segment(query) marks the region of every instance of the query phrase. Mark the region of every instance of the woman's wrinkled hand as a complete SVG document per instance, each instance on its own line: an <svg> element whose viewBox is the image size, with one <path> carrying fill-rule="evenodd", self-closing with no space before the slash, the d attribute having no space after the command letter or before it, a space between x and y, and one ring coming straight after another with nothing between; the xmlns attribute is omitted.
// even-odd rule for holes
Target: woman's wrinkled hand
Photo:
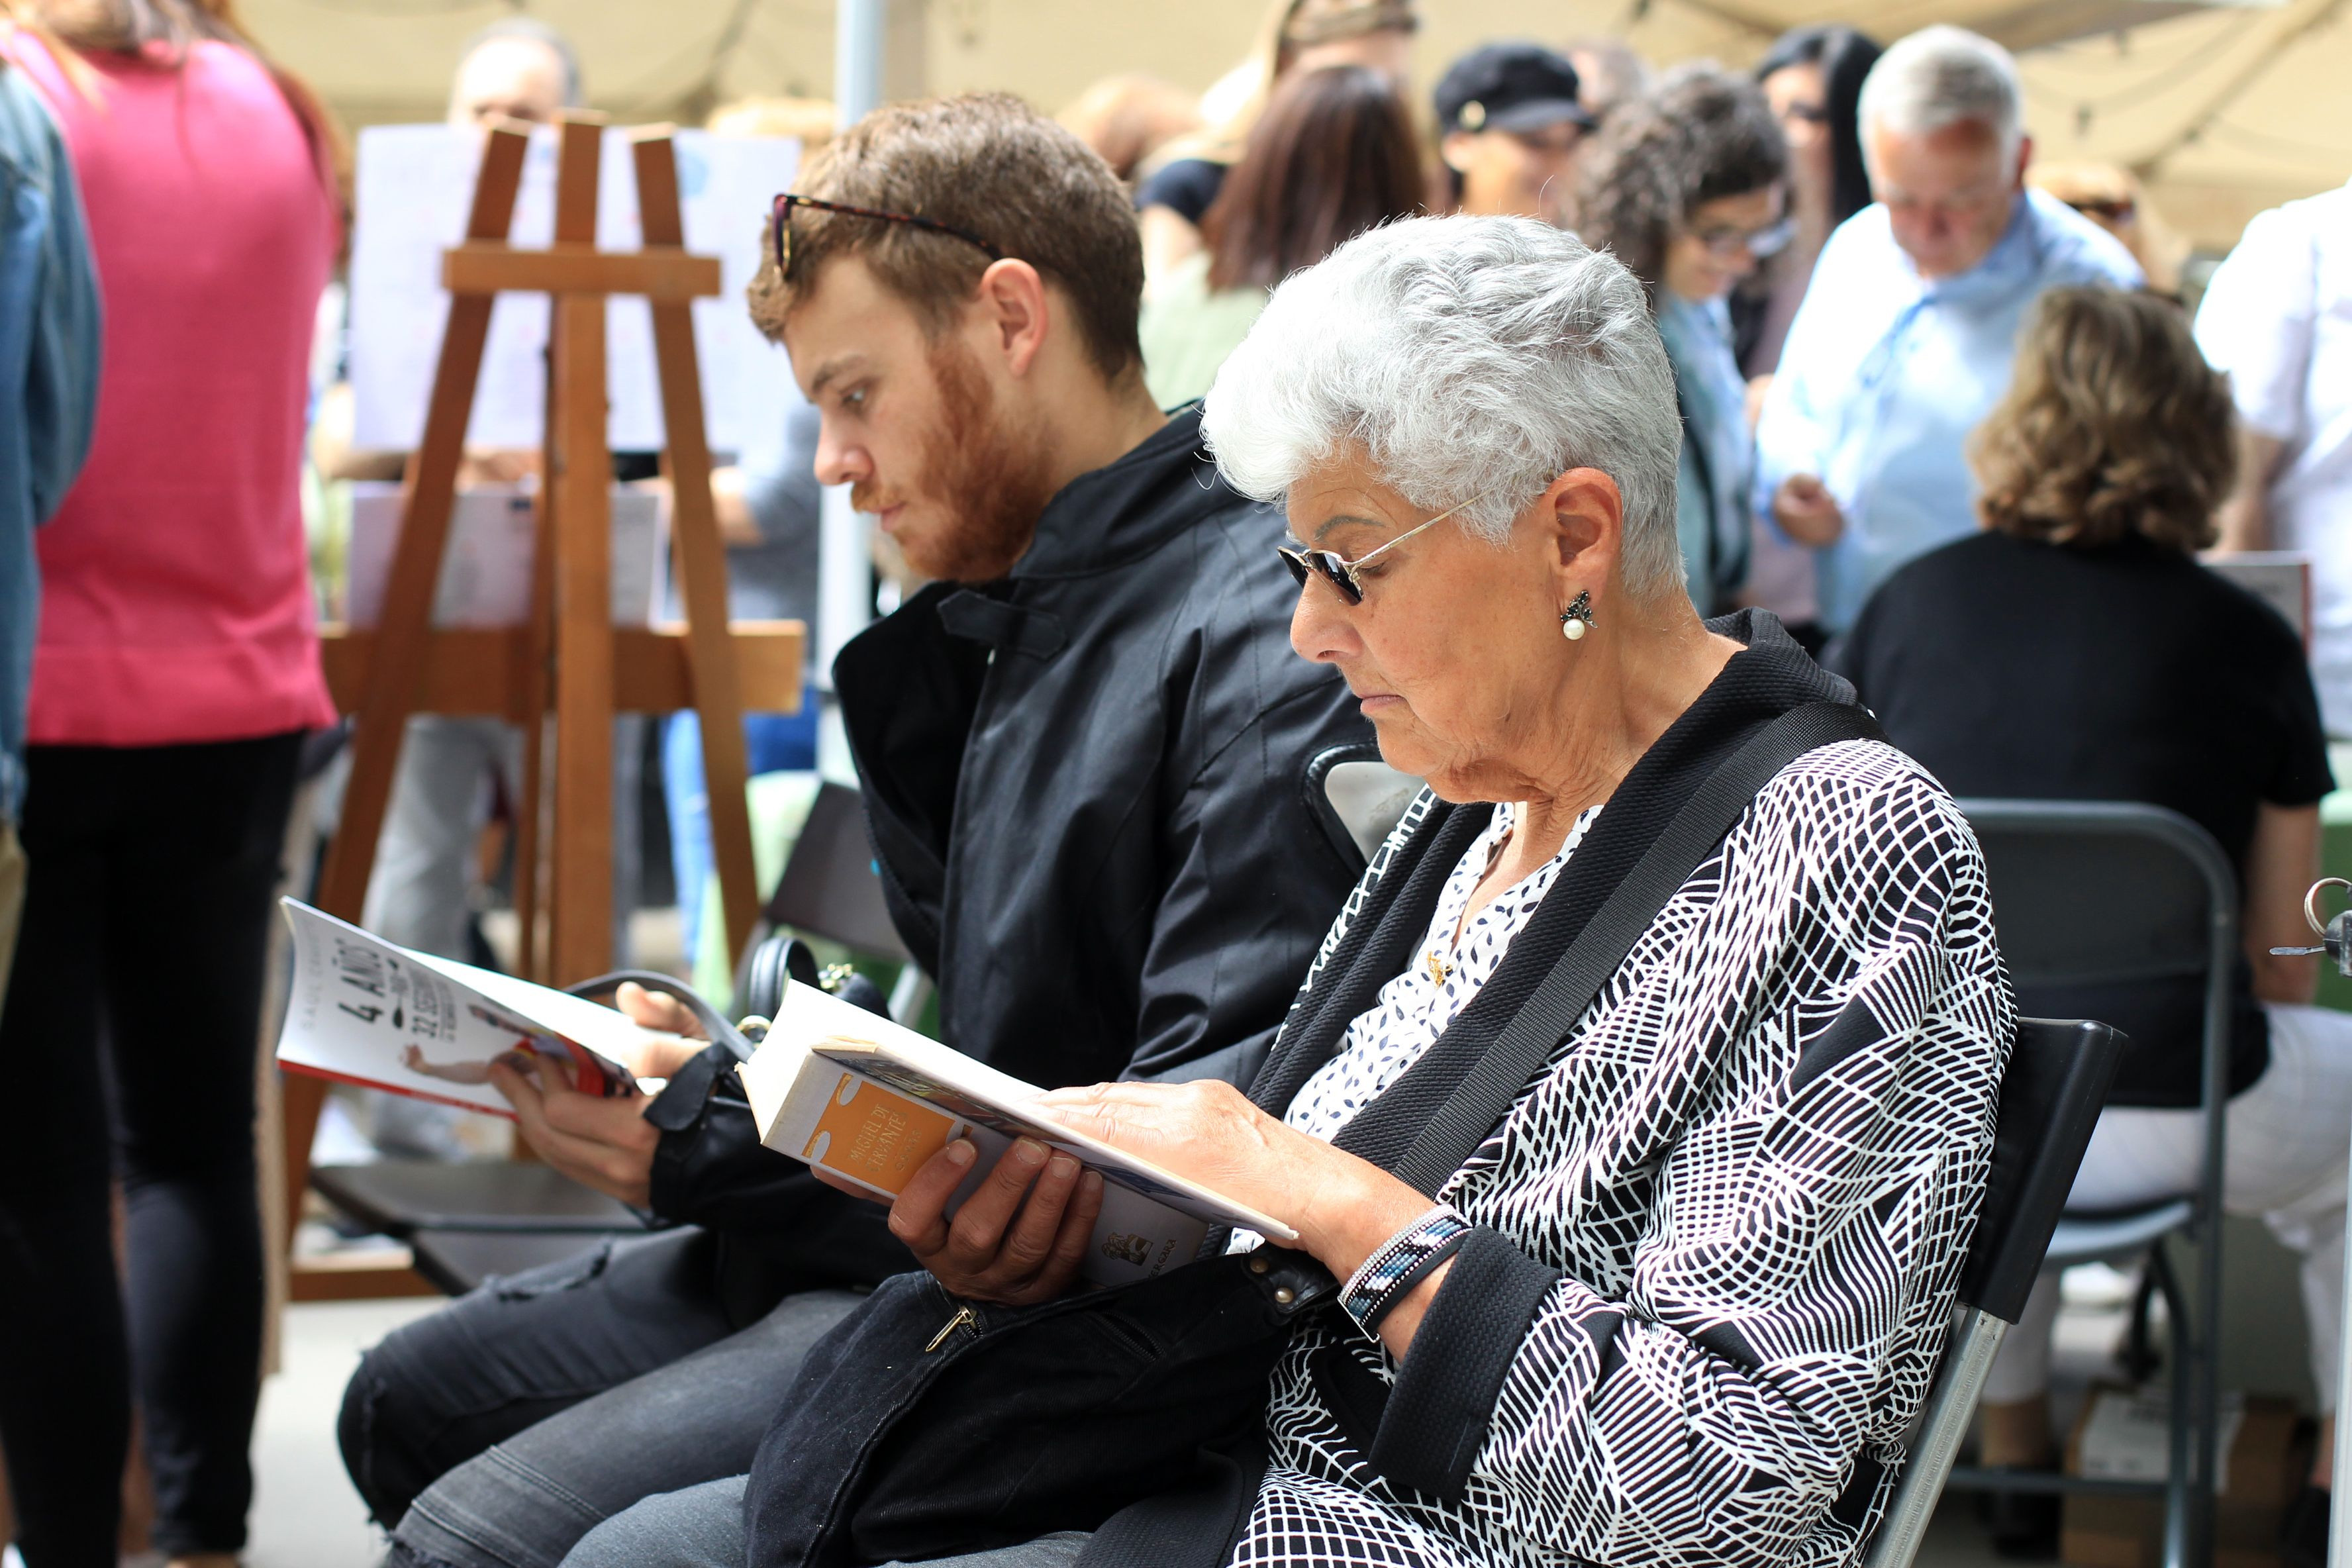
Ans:
<svg viewBox="0 0 2352 1568"><path fill-rule="evenodd" d="M1165 1168L1293 1227L1305 1249L1344 1278L1393 1232L1426 1210L1430 1200L1371 1163L1276 1120L1222 1079L1186 1083L1118 1083L1050 1092L1033 1104L1056 1122Z"/></svg>
<svg viewBox="0 0 2352 1568"><path fill-rule="evenodd" d="M1297 1245L1341 1279L1346 1279L1391 1237L1430 1210L1431 1199L1374 1164L1291 1127L1262 1110L1234 1087L1216 1079L1184 1084L1121 1083L1054 1091L1032 1104L1055 1121L1185 1177L1289 1226L1298 1233ZM1417 1284L1381 1321L1379 1338L1400 1361L1407 1354L1424 1314L1452 1267L1450 1259Z"/></svg>

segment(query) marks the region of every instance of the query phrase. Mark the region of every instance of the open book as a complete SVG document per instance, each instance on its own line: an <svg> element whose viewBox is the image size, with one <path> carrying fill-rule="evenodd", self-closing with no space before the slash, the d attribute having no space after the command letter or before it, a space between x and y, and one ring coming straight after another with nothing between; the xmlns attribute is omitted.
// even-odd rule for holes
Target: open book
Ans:
<svg viewBox="0 0 2352 1568"><path fill-rule="evenodd" d="M490 1061L509 1052L529 1052L555 1066L574 1089L609 1098L638 1088L625 1066L646 1042L677 1038L641 1027L611 1007L507 975L405 949L289 898L280 900L292 931L293 985L276 1056L281 1068L511 1118L513 1111L487 1079Z"/></svg>
<svg viewBox="0 0 2352 1568"><path fill-rule="evenodd" d="M765 1146L826 1170L879 1196L895 1196L925 1161L956 1137L971 1140L981 1153L957 1200L975 1188L1014 1138L1026 1136L1075 1156L1104 1179L1103 1207L1082 1273L1097 1283L1124 1283L1192 1259L1211 1223L1252 1229L1279 1243L1297 1239L1291 1227L1173 1173L1054 1122L1028 1105L1045 1091L815 988L793 983L764 1041L740 1072Z"/></svg>

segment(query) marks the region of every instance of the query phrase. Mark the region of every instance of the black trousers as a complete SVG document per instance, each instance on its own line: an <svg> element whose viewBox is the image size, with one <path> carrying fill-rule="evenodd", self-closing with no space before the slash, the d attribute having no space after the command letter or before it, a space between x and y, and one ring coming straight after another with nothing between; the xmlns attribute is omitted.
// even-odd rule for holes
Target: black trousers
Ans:
<svg viewBox="0 0 2352 1568"><path fill-rule="evenodd" d="M155 1546L170 1554L241 1549L252 1488L248 1452L259 1384L264 1265L254 1144L256 1061L269 923L296 776L299 734L244 741L147 748L32 747L21 831L30 868L19 948L0 1021L0 1075L13 1108L0 1142L0 1427L26 1568L113 1568L134 1381L157 1507ZM119 1174L127 1197L127 1292L118 1285L111 1236L110 1182Z"/></svg>
<svg viewBox="0 0 2352 1568"><path fill-rule="evenodd" d="M747 1321L736 1316L717 1289L717 1237L688 1228L586 1246L578 1257L510 1278L495 1279L437 1312L403 1327L365 1354L346 1392L338 1434L348 1472L379 1523L397 1527L384 1568L556 1568L588 1531L646 1498L747 1472L769 1422L789 1399L803 1356L863 1299L846 1290L818 1289L789 1293Z"/></svg>

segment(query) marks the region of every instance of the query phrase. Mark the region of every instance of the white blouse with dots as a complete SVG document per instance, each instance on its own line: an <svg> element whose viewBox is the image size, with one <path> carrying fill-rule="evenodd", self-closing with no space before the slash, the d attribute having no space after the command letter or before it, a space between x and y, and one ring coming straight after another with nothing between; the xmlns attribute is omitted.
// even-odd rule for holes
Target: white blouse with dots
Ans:
<svg viewBox="0 0 2352 1568"><path fill-rule="evenodd" d="M1416 1062L1490 979L1519 931L1528 924L1603 807L1598 804L1579 816L1558 853L1491 901L1465 925L1462 918L1475 890L1507 846L1525 807L1505 804L1450 874L1413 962L1381 988L1375 1005L1352 1020L1336 1055L1304 1083L1283 1118L1293 1128L1327 1142Z"/></svg>

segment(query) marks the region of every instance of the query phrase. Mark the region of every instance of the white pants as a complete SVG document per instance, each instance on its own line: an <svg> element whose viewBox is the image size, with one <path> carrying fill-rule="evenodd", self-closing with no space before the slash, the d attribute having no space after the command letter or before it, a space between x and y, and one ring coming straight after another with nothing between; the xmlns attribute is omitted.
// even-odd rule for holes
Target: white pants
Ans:
<svg viewBox="0 0 2352 1568"><path fill-rule="evenodd" d="M2352 1157L2352 1015L2302 1005L2264 1003L2270 1024L2270 1064L2261 1078L2229 1102L2222 1198L2230 1213L2259 1215L2280 1241L2298 1254L2312 1373L2323 1413L2335 1405L2342 1320L2348 1157ZM2070 1208L2125 1208L2182 1194L2196 1182L2202 1151L2202 1115L2200 1110L2111 1108L2101 1114L2069 1199ZM2052 1334L2060 1300L2056 1270L2039 1278L2021 1321L2005 1338L1983 1389L1985 1403L2011 1404L2042 1394L2048 1384Z"/></svg>
<svg viewBox="0 0 2352 1568"><path fill-rule="evenodd" d="M520 793L520 731L500 719L418 715L409 719L361 923L390 942L443 957L467 959L466 922L472 906L475 846L488 815L488 782L497 774L511 798ZM628 713L615 718L614 746L614 803L613 838L614 951L615 963L626 963L628 915L639 891L642 861L638 804L645 719Z"/></svg>

